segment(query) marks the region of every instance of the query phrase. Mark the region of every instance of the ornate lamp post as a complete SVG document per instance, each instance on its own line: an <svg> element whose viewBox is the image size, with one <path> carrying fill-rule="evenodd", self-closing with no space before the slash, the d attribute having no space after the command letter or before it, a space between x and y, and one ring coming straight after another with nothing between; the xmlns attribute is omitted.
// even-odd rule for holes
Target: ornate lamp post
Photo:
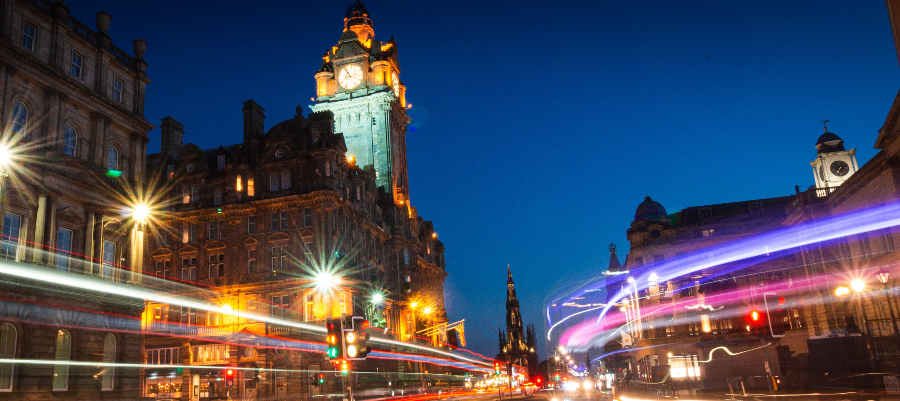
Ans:
<svg viewBox="0 0 900 401"><path fill-rule="evenodd" d="M889 272L882 267L877 274L878 280L882 284L888 303L888 308L890 313L891 321L893 326L894 334L897 338L898 344L898 350L900 350L900 330L898 330L897 320L896 320L892 304L891 299L887 291L888 285L889 276ZM897 359L895 354L895 364L896 362L900 370L900 363Z"/></svg>

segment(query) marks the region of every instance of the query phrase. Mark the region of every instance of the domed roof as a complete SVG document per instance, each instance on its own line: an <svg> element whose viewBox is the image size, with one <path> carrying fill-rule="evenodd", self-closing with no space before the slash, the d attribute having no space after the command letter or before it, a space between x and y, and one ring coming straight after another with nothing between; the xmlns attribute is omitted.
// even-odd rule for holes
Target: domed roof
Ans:
<svg viewBox="0 0 900 401"><path fill-rule="evenodd" d="M368 17L369 13L362 2L357 0L349 6L344 16L346 23L345 27L348 28L355 25L366 25L373 26L373 21Z"/></svg>
<svg viewBox="0 0 900 401"><path fill-rule="evenodd" d="M827 131L819 137L817 141L815 146L818 154L845 150L842 139L834 133Z"/></svg>
<svg viewBox="0 0 900 401"><path fill-rule="evenodd" d="M647 195L644 200L637 208L635 214L635 219L658 219L667 217L667 213L664 207L658 202L654 201Z"/></svg>

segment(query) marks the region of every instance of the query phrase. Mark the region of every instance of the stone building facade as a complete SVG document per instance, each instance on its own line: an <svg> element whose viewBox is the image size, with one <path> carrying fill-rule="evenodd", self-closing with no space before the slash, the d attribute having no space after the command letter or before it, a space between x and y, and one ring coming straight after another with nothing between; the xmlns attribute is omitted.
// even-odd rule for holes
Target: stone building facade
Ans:
<svg viewBox="0 0 900 401"><path fill-rule="evenodd" d="M0 364L0 399L135 399L140 393L137 368L105 366L101 363L138 363L142 362L140 324L143 301L100 293L71 285L76 279L94 283L141 283L141 230L124 211L133 205L131 195L143 180L148 131L154 127L143 118L144 89L149 82L143 57L146 44L141 38L134 41L134 57L111 43L109 13L96 13L96 31L72 17L63 1L30 0L0 0L0 104L3 160L2 197L2 239L0 247L4 265L58 274L55 281L45 282L4 275L0 289L0 359L57 360L59 364ZM68 361L97 362L95 366L68 365Z"/></svg>
<svg viewBox="0 0 900 401"><path fill-rule="evenodd" d="M341 392L340 378L329 374L326 383L318 387L309 373L336 369L320 351L300 344L321 343L325 335L309 327L323 327L326 319L343 315L365 315L372 325L383 329L380 338L445 347L438 334L422 339L416 333L447 321L442 292L445 277L444 248L431 222L421 218L409 202L406 180L405 109L392 88L383 85L376 91L390 115L372 117L355 115L349 121L364 119L362 126L335 118L339 110L357 107L358 96L327 96L336 84L323 81L322 72L335 70L328 64L316 74L321 98L306 117L298 105L295 117L265 129L265 110L251 99L243 104L243 142L205 150L185 141L185 127L170 116L162 121L161 153L149 156L147 168L167 194L164 208L146 244L147 275L172 284L172 293L251 315L238 316L149 301L144 319L146 362L167 365L190 365L191 369L144 369L144 396L195 399L225 395L245 397L304 397ZM371 38L371 20L359 1L349 8L341 41L334 52L342 55L345 47L370 51L376 46L388 46ZM446 368L405 361L370 359L353 368L364 371L399 372L443 372ZM361 137L385 139L390 152L375 151L368 155L360 145ZM222 365L239 367L237 385L228 390L220 380ZM304 327L256 319L252 316L264 316L297 323ZM387 347L369 342L375 349L410 352L402 346ZM364 59L362 72L380 68ZM370 32L364 41L356 32ZM356 85L368 86L364 79Z"/></svg>
<svg viewBox="0 0 900 401"><path fill-rule="evenodd" d="M897 344L897 266L899 236L897 227L887 227L783 249L762 235L803 227L805 231L851 213L888 207L900 200L900 169L893 152L898 146L898 105L896 100L874 146L881 151L857 169L853 150L845 150L843 139L827 130L816 142L817 157L812 163L815 185L789 196L685 208L670 215L661 204L647 197L638 207L627 235L631 248L623 269L614 259L606 282L610 300L617 300L616 293L626 294L615 306L625 312L626 351L615 342L607 342L604 351L617 353L604 359L606 370L624 379L685 382L679 387L722 392L741 387L774 391L842 387L885 389L882 376L900 374L900 351ZM683 264L690 274L656 279L656 268L682 259L697 263L706 263L696 255L712 260L749 237L761 240L742 244L749 254L702 270ZM751 330L753 310L761 314L762 328Z"/></svg>

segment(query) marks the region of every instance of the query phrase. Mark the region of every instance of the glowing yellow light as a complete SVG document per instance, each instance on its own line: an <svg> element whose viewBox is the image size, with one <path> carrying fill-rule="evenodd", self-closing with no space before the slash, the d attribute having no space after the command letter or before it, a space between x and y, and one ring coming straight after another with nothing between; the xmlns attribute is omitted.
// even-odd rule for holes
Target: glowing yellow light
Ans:
<svg viewBox="0 0 900 401"><path fill-rule="evenodd" d="M0 146L0 166L4 166L8 164L10 160L10 153L11 153L8 147L4 146Z"/></svg>
<svg viewBox="0 0 900 401"><path fill-rule="evenodd" d="M355 161L355 157L352 155L347 155L346 160L347 158L347 162L351 164Z"/></svg>
<svg viewBox="0 0 900 401"><path fill-rule="evenodd" d="M142 223L146 223L148 216L149 218L150 211L148 206L144 204L137 204L132 210L132 215L135 221Z"/></svg>
<svg viewBox="0 0 900 401"><path fill-rule="evenodd" d="M846 288L848 287L841 286L837 288L836 287L835 294L837 296L842 296L850 293L850 289Z"/></svg>
<svg viewBox="0 0 900 401"><path fill-rule="evenodd" d="M426 314L430 314L432 312L432 308L431 307L428 307L424 308L423 312Z"/></svg>
<svg viewBox="0 0 900 401"><path fill-rule="evenodd" d="M860 292L864 290L865 286L865 285L864 281L857 279L853 280L851 284L851 288L856 292Z"/></svg>
<svg viewBox="0 0 900 401"><path fill-rule="evenodd" d="M673 355L670 351L668 354L667 352L667 357L671 358Z"/></svg>
<svg viewBox="0 0 900 401"><path fill-rule="evenodd" d="M237 175L236 180L236 191L240 192L243 188L242 187L242 179L241 175Z"/></svg>
<svg viewBox="0 0 900 401"><path fill-rule="evenodd" d="M622 312L626 312L627 310L628 309L624 306L622 306L621 308L620 306L620 311Z"/></svg>
<svg viewBox="0 0 900 401"><path fill-rule="evenodd" d="M232 309L231 305L228 304L224 304L222 308L227 311L231 311Z"/></svg>
<svg viewBox="0 0 900 401"><path fill-rule="evenodd" d="M415 308L419 305L418 304L417 302L413 302L410 304L411 308Z"/></svg>
<svg viewBox="0 0 900 401"><path fill-rule="evenodd" d="M348 332L346 336L346 340L348 343L352 343L355 342L356 337L354 333L352 332Z"/></svg>
<svg viewBox="0 0 900 401"><path fill-rule="evenodd" d="M432 233L432 238L436 239L438 236L439 235L435 232Z"/></svg>

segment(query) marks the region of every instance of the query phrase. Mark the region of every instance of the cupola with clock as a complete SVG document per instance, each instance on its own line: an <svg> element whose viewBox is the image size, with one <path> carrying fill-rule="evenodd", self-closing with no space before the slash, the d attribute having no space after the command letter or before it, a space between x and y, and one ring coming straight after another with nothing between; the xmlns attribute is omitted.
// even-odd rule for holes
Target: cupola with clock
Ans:
<svg viewBox="0 0 900 401"><path fill-rule="evenodd" d="M825 132L819 138L815 146L817 151L817 155L816 159L810 162L815 176L816 187L820 189L823 188L831 188L839 186L857 171L858 167L855 155L856 149L845 149L843 140L835 134L827 131L827 126L825 126ZM823 123L828 123L826 119Z"/></svg>
<svg viewBox="0 0 900 401"><path fill-rule="evenodd" d="M400 80L397 45L393 38L385 42L375 39L374 23L363 3L357 0L347 10L344 16L344 29L336 45L328 49L322 58L322 65L315 73L316 87L315 104L310 106L313 112L332 111L335 121L335 132L343 134L348 153L359 167L373 166L376 174L376 184L392 195L397 205L408 205L405 135L410 120L406 113L405 87Z"/></svg>

